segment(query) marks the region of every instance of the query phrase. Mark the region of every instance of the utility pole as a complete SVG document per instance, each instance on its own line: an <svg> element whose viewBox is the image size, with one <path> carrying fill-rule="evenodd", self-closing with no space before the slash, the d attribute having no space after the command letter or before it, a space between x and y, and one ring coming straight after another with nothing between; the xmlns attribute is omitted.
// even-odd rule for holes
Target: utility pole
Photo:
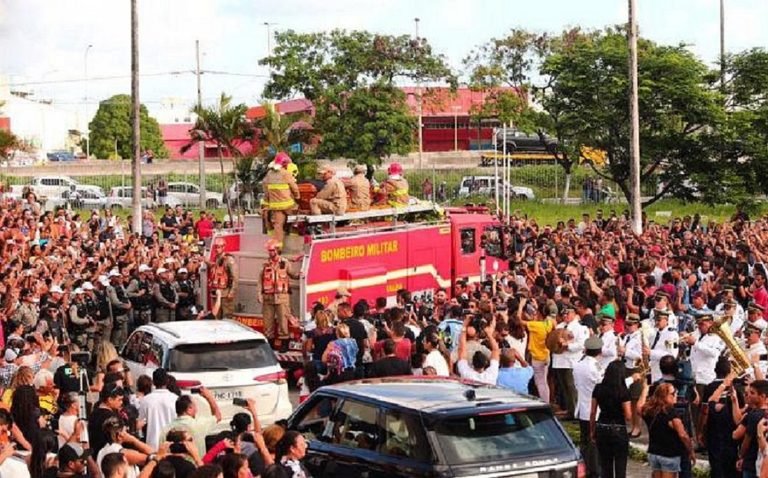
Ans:
<svg viewBox="0 0 768 478"><path fill-rule="evenodd" d="M725 81L726 71L725 48L725 13L724 0L720 0L720 73L721 89L724 95L725 93Z"/></svg>
<svg viewBox="0 0 768 478"><path fill-rule="evenodd" d="M131 0L131 84L132 106L131 122L132 126L132 179L133 183L132 206L133 215L132 226L133 232L142 233L141 158L140 133L140 110L139 87L139 53L137 0Z"/></svg>
<svg viewBox="0 0 768 478"><path fill-rule="evenodd" d="M629 75L631 88L630 93L630 168L632 227L634 234L642 234L642 214L640 190L640 154L638 80L637 31L636 0L629 0L629 22L628 35L630 60L629 65Z"/></svg>
<svg viewBox="0 0 768 478"><path fill-rule="evenodd" d="M423 169L423 107L421 83L420 78L417 86L418 104L418 123L419 169ZM418 49L420 47L419 24L420 20L417 16L415 19L414 17L415 27L415 35Z"/></svg>
<svg viewBox="0 0 768 478"><path fill-rule="evenodd" d="M198 141L199 182L200 208L202 211L206 206L206 176L204 154L204 141ZM196 69L197 91L197 105L199 111L202 107L201 82L200 57L199 40L195 40L196 50Z"/></svg>
<svg viewBox="0 0 768 478"><path fill-rule="evenodd" d="M89 107L89 94L88 59L88 54L93 45L89 44L86 48L84 55L84 66L85 88L85 103L84 107L85 113L85 129L86 151L86 160L90 158L90 140L89 136L90 134L88 117Z"/></svg>

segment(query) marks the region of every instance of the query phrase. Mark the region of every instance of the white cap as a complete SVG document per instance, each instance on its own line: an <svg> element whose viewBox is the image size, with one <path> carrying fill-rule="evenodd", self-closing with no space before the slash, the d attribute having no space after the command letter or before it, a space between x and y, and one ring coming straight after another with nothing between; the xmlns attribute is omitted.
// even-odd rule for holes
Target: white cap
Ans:
<svg viewBox="0 0 768 478"><path fill-rule="evenodd" d="M82 284L82 289L85 291L94 289L94 285L89 281L87 281Z"/></svg>
<svg viewBox="0 0 768 478"><path fill-rule="evenodd" d="M62 293L64 292L59 285L55 285L51 287L49 292L52 293Z"/></svg>
<svg viewBox="0 0 768 478"><path fill-rule="evenodd" d="M169 271L165 268L161 267L157 269L157 274L161 274L166 272Z"/></svg>
<svg viewBox="0 0 768 478"><path fill-rule="evenodd" d="M84 293L83 289L78 287L74 291L75 294L82 294Z"/></svg>
<svg viewBox="0 0 768 478"><path fill-rule="evenodd" d="M138 272L146 272L151 270L151 268L147 265L145 264L141 264L138 269Z"/></svg>
<svg viewBox="0 0 768 478"><path fill-rule="evenodd" d="M184 267L182 267L177 270L177 273L181 274L182 273L188 273L188 270Z"/></svg>
<svg viewBox="0 0 768 478"><path fill-rule="evenodd" d="M169 257L165 259L164 263L168 264L169 263L173 263L175 260L173 258Z"/></svg>
<svg viewBox="0 0 768 478"><path fill-rule="evenodd" d="M99 279L99 283L100 283L105 287L111 286L110 285L110 283L108 279L104 276L100 276Z"/></svg>
<svg viewBox="0 0 768 478"><path fill-rule="evenodd" d="M116 269L111 269L106 277L108 278L115 277L119 277L121 276L120 272ZM140 272L141 270L141 265L140 267Z"/></svg>

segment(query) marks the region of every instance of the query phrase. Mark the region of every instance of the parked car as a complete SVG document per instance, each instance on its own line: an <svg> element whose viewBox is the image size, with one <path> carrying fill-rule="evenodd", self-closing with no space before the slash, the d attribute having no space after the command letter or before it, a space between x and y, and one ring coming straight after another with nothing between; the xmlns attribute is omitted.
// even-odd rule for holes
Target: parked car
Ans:
<svg viewBox="0 0 768 478"><path fill-rule="evenodd" d="M503 151L505 142L507 153L518 152L531 152L552 151L557 148L558 143L556 139L550 138L542 132L535 134L530 134L514 129L506 129L506 136L503 129L499 129L496 134L497 148L498 151Z"/></svg>
<svg viewBox="0 0 768 478"><path fill-rule="evenodd" d="M496 186L496 176L464 176L459 185L458 196L483 195L494 195ZM532 189L528 187L510 185L510 193L512 197L516 199L531 200L535 199L535 195ZM499 183L500 187L500 194L504 194L506 184L502 179Z"/></svg>
<svg viewBox="0 0 768 478"><path fill-rule="evenodd" d="M199 205L200 193L200 189L198 185L192 183L182 182L172 182L168 184L168 197L174 198L182 205L186 207ZM215 209L224 205L223 197L221 193L214 192L206 190L206 208L211 209Z"/></svg>
<svg viewBox="0 0 768 478"><path fill-rule="evenodd" d="M47 157L49 161L63 162L70 161L76 161L76 156L71 152L64 150L57 150L59 151L54 151L47 153Z"/></svg>
<svg viewBox="0 0 768 478"><path fill-rule="evenodd" d="M302 433L308 442L307 454L303 461L313 476L367 476L371 478L486 476L493 477L582 477L585 470L579 453L547 404L528 396L518 395L505 389L454 379L415 377L359 380L320 388L296 409L288 421L288 428Z"/></svg>
<svg viewBox="0 0 768 478"><path fill-rule="evenodd" d="M107 200L107 207L114 208L132 208L133 189L132 186L111 187ZM146 187L142 187L142 207L151 209L156 207L156 203L152 196Z"/></svg>
<svg viewBox="0 0 768 478"><path fill-rule="evenodd" d="M102 209L107 207L107 197L102 192L90 189L77 188L75 191L64 191L60 197L47 198L46 205L46 209L53 210L59 207L65 207L69 204L70 207L76 209Z"/></svg>
<svg viewBox="0 0 768 478"><path fill-rule="evenodd" d="M258 401L259 421L269 424L288 417L292 411L285 372L279 365L274 352L262 334L240 323L228 320L216 321L199 320L195 321L183 321L142 325L131 334L120 353L135 378L143 374L151 376L155 369L162 367L175 377L183 393L193 393L194 389L204 386L212 392L222 413L221 427L228 429L232 416L244 409L232 403L235 398L243 399L252 398ZM207 412L207 406L199 408Z"/></svg>
<svg viewBox="0 0 768 478"><path fill-rule="evenodd" d="M54 175L56 176L42 176L33 178L29 185L17 185L12 186L12 191L20 193L26 188L30 189L39 197L53 198L60 197L64 191L74 191L78 189L95 191L104 194L103 190L100 186L82 184L68 176Z"/></svg>

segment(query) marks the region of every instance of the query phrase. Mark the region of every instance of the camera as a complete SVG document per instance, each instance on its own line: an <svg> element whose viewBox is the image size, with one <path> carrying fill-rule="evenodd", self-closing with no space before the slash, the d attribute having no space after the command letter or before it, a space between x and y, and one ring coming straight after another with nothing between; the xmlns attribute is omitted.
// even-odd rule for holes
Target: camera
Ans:
<svg viewBox="0 0 768 478"><path fill-rule="evenodd" d="M90 363L91 357L89 352L75 352L71 354L71 361L78 364L82 368L86 368L89 363Z"/></svg>

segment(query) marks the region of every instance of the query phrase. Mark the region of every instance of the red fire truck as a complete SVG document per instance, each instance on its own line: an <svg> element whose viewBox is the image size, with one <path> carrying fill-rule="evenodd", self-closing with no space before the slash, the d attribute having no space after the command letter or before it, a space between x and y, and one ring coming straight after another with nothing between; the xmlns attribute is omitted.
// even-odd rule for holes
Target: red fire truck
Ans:
<svg viewBox="0 0 768 478"><path fill-rule="evenodd" d="M365 298L372 305L378 297L386 297L390 304L394 304L397 291L405 288L415 294L429 294L440 288L446 288L450 293L452 284L463 277L476 282L486 271L506 270L508 262L504 260L501 223L484 209L466 208L452 208L441 210L431 203L421 203L402 208L391 208L349 213L343 216L294 216L288 219L294 233L286 236L282 255L293 262L294 270L301 274L291 285L291 309L300 322L307 319L314 303L327 304L334 300L338 289L344 287L351 293L351 304ZM236 259L239 271L238 294L236 306L238 320L257 329L262 329L261 306L255 299L258 276L267 257L265 243L269 238L261 216L246 216L243 230L221 232L217 236L226 239L226 248ZM292 341L289 354L278 354L282 362L300 361L300 344Z"/></svg>

